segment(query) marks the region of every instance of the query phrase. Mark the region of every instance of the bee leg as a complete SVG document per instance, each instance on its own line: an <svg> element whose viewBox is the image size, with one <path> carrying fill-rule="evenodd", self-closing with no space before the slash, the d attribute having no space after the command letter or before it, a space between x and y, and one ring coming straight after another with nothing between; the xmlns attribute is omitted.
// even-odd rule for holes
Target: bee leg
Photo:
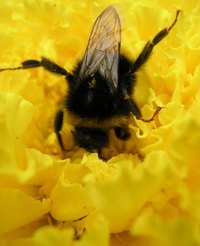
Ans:
<svg viewBox="0 0 200 246"><path fill-rule="evenodd" d="M128 127L114 127L114 129L116 137L122 140L128 140L130 137L130 133Z"/></svg>
<svg viewBox="0 0 200 246"><path fill-rule="evenodd" d="M29 69L38 67L42 67L46 70L52 73L54 73L58 75L61 75L68 76L69 74L65 69L58 65L54 62L46 58L42 57L41 61L30 59L32 60L27 60L21 63L21 66L16 67L12 68L6 68L0 69L0 72L8 70L12 70Z"/></svg>
<svg viewBox="0 0 200 246"><path fill-rule="evenodd" d="M155 45L156 45L164 38L168 35L170 31L174 26L176 23L177 22L180 11L181 10L177 10L175 18L172 24L167 28L162 29L153 39L152 41L148 41L144 47L142 51L135 61L132 66L131 72L134 74L137 70L139 70L142 65L147 61L150 56Z"/></svg>
<svg viewBox="0 0 200 246"><path fill-rule="evenodd" d="M67 76L68 74L68 73L65 69L58 65L53 61L44 57L42 57L41 61L33 60L27 60L23 62L22 63L22 68L25 69L38 67L42 67L46 70L52 73L54 73L58 75L62 75Z"/></svg>
<svg viewBox="0 0 200 246"><path fill-rule="evenodd" d="M131 113L138 119L140 119L142 116L140 111L138 107L132 99L131 101L132 104L131 107L132 105L131 109Z"/></svg>
<svg viewBox="0 0 200 246"><path fill-rule="evenodd" d="M54 127L58 142L62 150L66 150L65 149L62 139L61 132L60 132L62 128L63 122L64 114L63 110L59 110L56 114L55 120L54 123Z"/></svg>
<svg viewBox="0 0 200 246"><path fill-rule="evenodd" d="M158 114L162 108L163 107L158 107L155 111L150 119L146 119L142 118L140 119L144 122L149 122L153 121Z"/></svg>
<svg viewBox="0 0 200 246"><path fill-rule="evenodd" d="M68 74L68 73L65 69L58 65L56 63L49 59L42 57L42 59L40 63L40 64L44 69L50 71L48 72L54 73L58 75L62 75L67 76Z"/></svg>
<svg viewBox="0 0 200 246"><path fill-rule="evenodd" d="M127 113L125 114L127 114L131 113L135 115L137 119L140 119L141 117L142 116L140 111L138 107L131 97L130 94L130 92L128 88L125 87L127 86L123 86L121 89L122 97L123 99L121 101L120 107L122 111Z"/></svg>
<svg viewBox="0 0 200 246"><path fill-rule="evenodd" d="M99 159L104 159L102 155L102 149L101 148L97 150L97 152Z"/></svg>
<svg viewBox="0 0 200 246"><path fill-rule="evenodd" d="M40 61L34 60L27 60L23 62L22 62L20 66L17 67L5 68L0 69L0 73L1 72L9 70L16 70L27 69L39 67L41 66Z"/></svg>
<svg viewBox="0 0 200 246"><path fill-rule="evenodd" d="M102 161L107 161L108 160L104 155L103 157L103 153L102 148L101 148L97 150L97 152L99 159L104 160Z"/></svg>

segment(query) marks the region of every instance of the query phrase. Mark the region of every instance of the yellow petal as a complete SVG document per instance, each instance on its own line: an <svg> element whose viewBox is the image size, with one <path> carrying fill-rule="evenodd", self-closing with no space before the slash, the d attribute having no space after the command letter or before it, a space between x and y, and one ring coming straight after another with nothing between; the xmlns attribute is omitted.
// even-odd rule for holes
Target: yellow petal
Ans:
<svg viewBox="0 0 200 246"><path fill-rule="evenodd" d="M51 213L54 218L61 221L68 221L80 219L80 218L85 216L91 211L92 207L91 203L87 194L83 186L77 183L71 184L66 180L65 181L64 175L61 175L60 178L55 186L52 191L51 196L52 203L51 204Z"/></svg>
<svg viewBox="0 0 200 246"><path fill-rule="evenodd" d="M0 215L1 219L0 228L0 234L6 233L26 225L37 219L41 218L44 214L48 213L50 209L50 200L46 199L42 200L43 201L36 200L19 190L5 189L1 188L0 191L0 201L1 199L0 208Z"/></svg>
<svg viewBox="0 0 200 246"><path fill-rule="evenodd" d="M23 172L27 165L26 153L25 152L25 147L23 139L23 134L33 115L33 110L34 112L33 106L22 98L14 94L8 93L0 93L1 106L0 113L0 129L1 127L0 136L1 141L0 146L0 154L1 166L0 168L1 174L5 174L14 176L16 178L23 178L23 173L26 177L26 173Z"/></svg>
<svg viewBox="0 0 200 246"><path fill-rule="evenodd" d="M116 173L105 180L95 180L95 176L91 175L87 177L86 182L88 191L90 198L98 209L105 217L109 222L111 232L120 232L127 229L131 221L156 192L166 185L166 182L170 182L171 179L175 178L177 174L173 167L169 158L163 152L155 153L149 154L142 166L138 166L134 170L133 165L130 161L123 161L116 171ZM163 165L159 165L161 159Z"/></svg>
<svg viewBox="0 0 200 246"><path fill-rule="evenodd" d="M168 245L172 246L181 245L185 246L192 245L198 245L199 241L197 230L198 224L194 224L194 222L189 219L186 219L180 216L173 219L163 219L158 215L151 209L146 209L139 215L134 223L131 228L131 232L134 237L139 237L144 236L150 239L152 238L154 241L154 245L163 245L168 246ZM145 242L141 245L145 245Z"/></svg>
<svg viewBox="0 0 200 246"><path fill-rule="evenodd" d="M34 234L32 238L22 239L18 239L10 245L23 246L29 245L34 246L47 246L45 245L52 246L56 245L60 246L63 246L63 244L67 245L71 245L73 240L74 234L74 233L73 229L68 229L60 230L56 228L48 226L40 228L35 234Z"/></svg>

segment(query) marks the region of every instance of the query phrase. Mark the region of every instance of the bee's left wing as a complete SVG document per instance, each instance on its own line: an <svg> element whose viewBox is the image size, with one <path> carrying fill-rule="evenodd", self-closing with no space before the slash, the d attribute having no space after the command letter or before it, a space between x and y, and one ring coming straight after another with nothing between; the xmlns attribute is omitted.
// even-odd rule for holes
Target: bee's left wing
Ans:
<svg viewBox="0 0 200 246"><path fill-rule="evenodd" d="M121 36L121 26L119 17L117 11L111 6L106 8L96 20L93 26L90 36L87 48L84 55L80 70L80 77L85 78L88 76L92 76L95 72L99 71L99 72L103 77L108 84L108 86L112 94L116 91L118 84L118 67L120 50Z"/></svg>

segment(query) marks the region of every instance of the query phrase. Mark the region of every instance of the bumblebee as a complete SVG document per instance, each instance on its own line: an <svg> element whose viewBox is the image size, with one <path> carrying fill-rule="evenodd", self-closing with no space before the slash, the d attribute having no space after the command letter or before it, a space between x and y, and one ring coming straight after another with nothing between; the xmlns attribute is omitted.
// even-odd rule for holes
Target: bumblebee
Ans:
<svg viewBox="0 0 200 246"><path fill-rule="evenodd" d="M94 24L91 32L86 50L82 59L76 63L72 72L70 73L54 62L42 56L41 61L35 60L27 60L21 63L21 67L0 69L0 71L42 67L52 73L65 76L68 85L68 89L64 103L64 108L58 111L55 118L55 131L59 144L64 151L65 147L62 140L61 132L64 118L75 127L72 133L76 144L90 152L97 152L100 157L102 157L102 148L109 146L109 133L111 129L114 130L116 137L122 140L126 140L130 138L130 133L128 127L129 118L133 113L139 120L141 117L141 112L131 96L136 82L136 73L146 62L150 56L154 47L165 37L166 37L177 21L180 10L176 11L176 16L172 24L168 27L158 32L152 40L147 42L141 52L135 60L131 60L124 55L120 53L121 37L121 27L119 15L113 6L109 6L99 15Z"/></svg>

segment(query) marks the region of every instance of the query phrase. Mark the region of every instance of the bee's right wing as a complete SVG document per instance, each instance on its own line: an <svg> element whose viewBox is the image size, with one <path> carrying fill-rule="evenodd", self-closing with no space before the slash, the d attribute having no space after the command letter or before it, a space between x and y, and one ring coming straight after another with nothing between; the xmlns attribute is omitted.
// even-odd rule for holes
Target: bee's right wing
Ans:
<svg viewBox="0 0 200 246"><path fill-rule="evenodd" d="M118 83L118 67L120 51L121 35L121 26L119 17L117 11L111 6L106 8L96 20L93 27L89 40L87 48L84 55L80 70L80 74L79 74L81 78L85 78L92 75L98 71L103 77L108 84L108 86L112 94L117 89Z"/></svg>

